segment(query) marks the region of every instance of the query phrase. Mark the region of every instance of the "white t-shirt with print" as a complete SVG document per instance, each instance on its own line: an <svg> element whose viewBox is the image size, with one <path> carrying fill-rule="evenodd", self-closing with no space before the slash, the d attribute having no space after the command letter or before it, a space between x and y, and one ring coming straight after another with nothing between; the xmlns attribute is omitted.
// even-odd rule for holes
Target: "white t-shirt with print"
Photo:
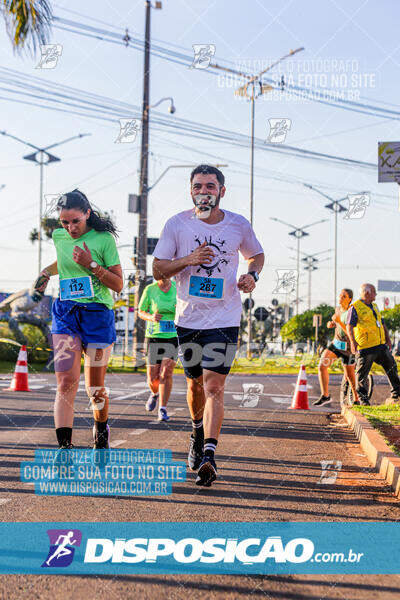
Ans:
<svg viewBox="0 0 400 600"><path fill-rule="evenodd" d="M195 217L193 209L179 213L168 220L165 225L153 254L158 259L175 259L187 256L206 241L216 255L210 264L186 267L175 276L177 288L177 300L175 321L178 326L197 329L208 329L239 326L242 308L240 292L237 286L237 272L239 261L239 250L245 260L264 252L248 220L242 216L224 209L224 219L216 224L209 224ZM198 277L223 279L223 298L205 298L189 295L190 282L193 283L191 276Z"/></svg>

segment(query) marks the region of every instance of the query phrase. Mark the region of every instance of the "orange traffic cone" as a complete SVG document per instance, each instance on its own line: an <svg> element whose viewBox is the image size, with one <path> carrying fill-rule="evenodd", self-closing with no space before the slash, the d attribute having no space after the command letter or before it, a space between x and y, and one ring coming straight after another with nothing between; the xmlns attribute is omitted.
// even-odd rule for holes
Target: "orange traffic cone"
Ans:
<svg viewBox="0 0 400 600"><path fill-rule="evenodd" d="M307 377L305 367L306 366L302 365L300 367L298 378L296 385L292 402L291 409L302 409L309 410L308 398L307 383Z"/></svg>
<svg viewBox="0 0 400 600"><path fill-rule="evenodd" d="M15 391L30 392L28 381L28 376L27 353L26 347L24 344L20 349L17 361L13 378L10 387L6 389L9 391Z"/></svg>

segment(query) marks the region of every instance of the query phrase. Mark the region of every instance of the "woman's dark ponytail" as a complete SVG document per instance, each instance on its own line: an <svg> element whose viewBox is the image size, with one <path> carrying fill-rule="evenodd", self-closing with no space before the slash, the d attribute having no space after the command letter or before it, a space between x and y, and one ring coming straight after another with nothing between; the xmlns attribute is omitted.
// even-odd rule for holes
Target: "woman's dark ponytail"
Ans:
<svg viewBox="0 0 400 600"><path fill-rule="evenodd" d="M101 216L98 210L93 209L86 196L76 188L72 192L62 195L58 201L57 206L58 210L60 211L64 209L75 209L79 210L83 213L86 213L89 208L91 212L86 224L90 227L97 231L108 231L116 237L118 237L117 231L110 217L105 217Z"/></svg>

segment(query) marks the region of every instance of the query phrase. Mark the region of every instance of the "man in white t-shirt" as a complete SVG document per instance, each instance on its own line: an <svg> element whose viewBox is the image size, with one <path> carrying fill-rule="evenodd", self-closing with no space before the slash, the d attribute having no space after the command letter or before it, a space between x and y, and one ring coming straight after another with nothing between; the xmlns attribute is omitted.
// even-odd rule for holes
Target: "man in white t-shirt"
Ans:
<svg viewBox="0 0 400 600"><path fill-rule="evenodd" d="M214 455L224 415L224 385L236 352L242 306L240 292L249 293L253 291L264 263L263 250L249 222L242 215L219 208L220 200L225 194L225 178L221 171L215 167L201 164L191 172L191 192L194 208L177 214L167 221L154 252L153 273L155 279L175 276L177 289L176 326L180 349L180 357L184 367L188 388L187 398L193 425L188 460L190 468L198 471L196 485L209 486L215 480L217 471ZM248 262L248 272L237 279L239 251Z"/></svg>

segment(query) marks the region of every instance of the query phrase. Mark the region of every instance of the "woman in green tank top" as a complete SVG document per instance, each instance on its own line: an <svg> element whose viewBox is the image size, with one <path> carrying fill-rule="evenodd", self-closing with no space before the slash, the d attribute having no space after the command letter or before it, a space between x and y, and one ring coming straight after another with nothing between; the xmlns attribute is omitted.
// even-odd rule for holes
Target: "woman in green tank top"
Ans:
<svg viewBox="0 0 400 600"><path fill-rule="evenodd" d="M344 372L349 382L356 402L358 401L355 378L355 358L350 349L350 342L346 330L347 314L353 298L353 294L352 290L346 288L341 290L339 297L339 305L331 319L327 324L327 328L335 328L334 338L322 354L318 371L321 394L320 398L313 402L313 405L322 406L332 402L329 392L329 368L335 360L339 358L342 360Z"/></svg>

